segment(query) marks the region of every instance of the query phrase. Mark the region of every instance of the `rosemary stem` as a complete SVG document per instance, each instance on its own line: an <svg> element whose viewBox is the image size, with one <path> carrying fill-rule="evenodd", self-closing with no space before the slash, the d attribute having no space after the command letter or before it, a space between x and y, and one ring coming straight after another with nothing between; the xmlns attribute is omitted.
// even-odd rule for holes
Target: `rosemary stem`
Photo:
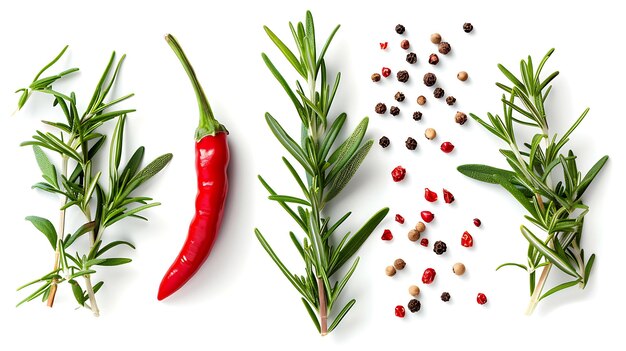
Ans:
<svg viewBox="0 0 626 351"><path fill-rule="evenodd" d="M56 294L58 280L54 277L51 283L50 290L47 301L47 307L53 307L54 302ZM65 230L65 219L66 209L60 210L59 229L59 236L63 237L63 234ZM57 240L55 251L54 267L53 270L55 271L59 268L60 252L61 249ZM62 176L67 177L68 160L68 156L62 156ZM63 204L67 203L67 197L64 197Z"/></svg>
<svg viewBox="0 0 626 351"><path fill-rule="evenodd" d="M97 317L99 316L99 310L93 289L92 283L91 282L90 275L86 275L84 276L85 280L86 290L88 294L90 302L90 307L93 314Z"/></svg>
<svg viewBox="0 0 626 351"><path fill-rule="evenodd" d="M317 282L319 295L320 309L319 307L320 319L320 332L322 336L327 335L327 318L328 320L327 311L327 303L326 299L325 286L323 281L321 277L318 277Z"/></svg>
<svg viewBox="0 0 626 351"><path fill-rule="evenodd" d="M536 286L533 294L531 297L529 305L526 311L526 315L531 315L534 311L538 303L545 284L547 280L549 274L552 267L552 263L548 263L547 265L543 267L542 272Z"/></svg>

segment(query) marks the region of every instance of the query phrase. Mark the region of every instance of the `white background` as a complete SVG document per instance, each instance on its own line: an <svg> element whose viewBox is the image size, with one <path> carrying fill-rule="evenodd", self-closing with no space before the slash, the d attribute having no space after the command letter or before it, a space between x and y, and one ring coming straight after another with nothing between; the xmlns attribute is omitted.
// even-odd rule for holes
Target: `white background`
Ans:
<svg viewBox="0 0 626 351"><path fill-rule="evenodd" d="M259 346L292 349L402 347L455 349L465 346L514 349L560 347L583 349L604 341L615 345L624 319L622 250L625 242L621 223L623 191L623 56L618 54L624 32L620 13L607 1L557 3L542 1L504 2L430 1L367 2L309 1L296 2L252 1L201 5L189 1L111 2L50 1L4 2L0 10L0 32L3 38L0 72L0 131L2 204L1 219L0 350L73 347L106 350L140 347L230 349ZM35 95L24 110L12 116L18 97L11 92L25 85L67 43L70 51L51 72L77 66L82 70L57 89L76 91L83 108L112 50L129 55L114 94L137 93L127 105L138 109L127 121L126 155L143 144L150 159L169 151L175 155L170 165L142 191L164 204L148 212L149 223L128 220L110 231L111 238L133 240L138 250L117 252L134 258L129 266L99 270L98 277L107 283L97 297L103 314L97 320L85 309L76 310L69 287L61 286L54 309L35 302L14 308L25 295L14 288L46 272L53 265L50 246L23 217L30 215L49 217L56 223L58 199L29 189L40 177L31 149L18 147L40 126L39 119L54 118L49 99ZM318 337L297 295L253 237L253 227L259 227L288 266L297 273L302 269L286 233L296 227L277 205L269 202L255 175L261 173L283 193L296 194L280 158L285 153L264 124L263 113L270 110L289 132L298 134L298 120L282 90L264 66L259 54L266 51L291 82L296 78L262 30L264 23L289 42L288 21L303 21L306 8L313 11L320 43L336 23L343 24L327 55L330 72L342 71L343 78L334 109L348 112L350 129L365 115L371 115L369 137L389 136L393 145L384 151L376 144L357 176L330 210L335 218L348 209L354 212L344 230L354 229L379 208L390 205L391 213L360 251L361 263L343 295L359 300L334 334ZM524 210L499 188L470 181L454 171L457 165L470 162L504 165L497 140L471 120L462 128L452 122L456 109L483 115L501 110L495 81L503 81L495 65L501 62L516 72L520 59L531 53L537 61L552 46L557 48L545 71L560 70L548 108L553 129L562 133L587 105L592 110L568 144L579 155L579 167L586 171L601 155L610 154L611 159L587 194L591 212L587 215L584 248L598 255L587 290L571 289L543 301L532 318L523 315L528 298L526 274L516 269L494 270L501 262L525 260L526 243L518 231ZM164 302L156 301L157 285L184 241L194 204L193 134L198 112L187 77L162 37L169 31L178 37L195 67L218 119L229 128L231 189L220 238L202 270L179 292ZM438 216L425 235L431 240L447 241L449 252L441 257L406 240L406 233L422 209L431 209ZM422 270L430 265L439 271L435 285L422 287L422 311L402 320L393 316L394 306L408 302L407 285L419 282ZM453 109L434 99L419 79L429 69L437 74L442 87L459 100ZM435 48L427 39L436 31L452 44L453 51L434 69L425 62ZM412 75L407 87L391 78L375 86L368 77L384 65L396 70L407 67ZM391 106L396 89L408 95L399 117L374 115L373 106L381 100ZM450 189L458 199L453 206L424 203L423 187ZM394 26L402 22L420 62L408 68ZM419 94L429 97L422 123L410 118ZM400 256L409 264L393 278L384 276L384 267ZM388 172L399 163L409 170L406 181L393 184ZM463 230L472 231L477 245L468 251L458 244ZM458 260L469 267L466 276L458 279L449 269ZM451 139L458 148L448 156L437 150L442 141ZM408 135L418 139L419 149L411 153L402 144ZM429 125L441 134L434 143L421 136ZM486 293L490 302L483 307L474 303L477 291ZM454 79L457 71L466 69L472 78L464 84ZM380 235L385 227L394 231L395 240L382 243ZM474 23L475 31L467 36L460 27L467 21ZM408 218L404 227L392 221L396 212ZM439 300L440 293L447 290L453 297L448 305ZM485 225L477 230L470 221L479 216ZM389 41L388 51L379 50L378 41Z"/></svg>

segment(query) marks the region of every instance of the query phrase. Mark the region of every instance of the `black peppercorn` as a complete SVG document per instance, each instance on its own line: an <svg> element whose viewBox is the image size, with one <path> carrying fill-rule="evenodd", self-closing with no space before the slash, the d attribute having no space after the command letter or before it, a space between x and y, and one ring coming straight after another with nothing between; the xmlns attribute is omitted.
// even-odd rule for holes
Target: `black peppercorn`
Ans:
<svg viewBox="0 0 626 351"><path fill-rule="evenodd" d="M415 53L411 52L412 53L407 54L406 59L406 61L410 64L415 64L417 61L417 55Z"/></svg>
<svg viewBox="0 0 626 351"><path fill-rule="evenodd" d="M396 33L401 34L403 34L405 31L405 27L401 24L397 24L399 25L396 25L395 29Z"/></svg>
<svg viewBox="0 0 626 351"><path fill-rule="evenodd" d="M405 100L405 95L401 92L397 92L394 96L395 100L399 102L401 102Z"/></svg>
<svg viewBox="0 0 626 351"><path fill-rule="evenodd" d="M413 119L416 121L420 121L422 118L422 112L418 111L417 111L413 113Z"/></svg>
<svg viewBox="0 0 626 351"><path fill-rule="evenodd" d="M390 143L390 141L388 137L384 136L382 137L381 137L379 141L379 145L384 148L388 147Z"/></svg>
<svg viewBox="0 0 626 351"><path fill-rule="evenodd" d="M405 143L406 148L410 150L415 150L417 146L417 141L411 137L408 137Z"/></svg>
<svg viewBox="0 0 626 351"><path fill-rule="evenodd" d="M437 65L439 63L439 59L438 55L437 55L433 53L429 57L429 63L433 65Z"/></svg>
<svg viewBox="0 0 626 351"><path fill-rule="evenodd" d="M445 93L443 89L439 87L436 87L433 93L435 98L439 98L443 97Z"/></svg>
<svg viewBox="0 0 626 351"><path fill-rule="evenodd" d="M448 302L450 299L450 294L447 292L443 292L441 295L441 300L445 302Z"/></svg>
<svg viewBox="0 0 626 351"><path fill-rule="evenodd" d="M433 86L436 82L437 79L435 74L431 73L426 73L423 78L423 81L426 86Z"/></svg>
<svg viewBox="0 0 626 351"><path fill-rule="evenodd" d="M409 73L405 70L402 70L397 72L397 77L398 81L399 81L404 83L408 81L409 77Z"/></svg>
<svg viewBox="0 0 626 351"><path fill-rule="evenodd" d="M410 312L414 313L419 311L421 307L421 302L416 299L411 299L408 304L408 308Z"/></svg>
<svg viewBox="0 0 626 351"><path fill-rule="evenodd" d="M437 241L434 243L434 247L433 251L438 255L440 255L446 252L447 248L447 245L442 241Z"/></svg>
<svg viewBox="0 0 626 351"><path fill-rule="evenodd" d="M469 33L473 30L473 25L470 23L464 23L463 28L464 32Z"/></svg>
<svg viewBox="0 0 626 351"><path fill-rule="evenodd" d="M446 103L451 106L455 104L456 100L456 98L452 96L448 96L447 98L446 96Z"/></svg>
<svg viewBox="0 0 626 351"><path fill-rule="evenodd" d="M391 106L390 109L390 114L394 116L396 116L400 113L400 109L399 108L395 106Z"/></svg>
<svg viewBox="0 0 626 351"><path fill-rule="evenodd" d="M467 120L467 116L465 113L458 111L457 112L455 116L455 122L461 125L463 125Z"/></svg>
<svg viewBox="0 0 626 351"><path fill-rule="evenodd" d="M386 105L383 103L377 103L375 107L375 112L379 114L384 114L386 111Z"/></svg>
<svg viewBox="0 0 626 351"><path fill-rule="evenodd" d="M371 80L374 82L379 82L381 79L381 75L379 73L375 73L371 75Z"/></svg>
<svg viewBox="0 0 626 351"><path fill-rule="evenodd" d="M442 54L446 55L451 51L451 47L449 43L447 42L441 42L438 47L438 51Z"/></svg>

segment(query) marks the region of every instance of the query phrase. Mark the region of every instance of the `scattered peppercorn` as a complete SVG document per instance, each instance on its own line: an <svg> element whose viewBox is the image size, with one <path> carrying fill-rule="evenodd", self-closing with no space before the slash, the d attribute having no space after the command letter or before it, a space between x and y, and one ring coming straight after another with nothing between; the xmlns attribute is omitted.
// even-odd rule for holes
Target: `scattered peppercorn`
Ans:
<svg viewBox="0 0 626 351"><path fill-rule="evenodd" d="M406 148L410 150L415 150L417 147L417 141L411 137L408 137L405 143Z"/></svg>
<svg viewBox="0 0 626 351"><path fill-rule="evenodd" d="M406 173L406 169L401 166L396 166L391 173L393 180L396 182L402 181L405 177Z"/></svg>
<svg viewBox="0 0 626 351"><path fill-rule="evenodd" d="M435 270L432 268L427 268L424 272L422 278L422 282L425 284L430 284L434 281L436 274Z"/></svg>
<svg viewBox="0 0 626 351"><path fill-rule="evenodd" d="M375 73L371 75L371 80L374 82L379 82L381 79L381 75L377 73Z"/></svg>
<svg viewBox="0 0 626 351"><path fill-rule="evenodd" d="M477 303L481 305L483 305L487 303L487 299L486 295L482 293L478 293L477 296Z"/></svg>
<svg viewBox="0 0 626 351"><path fill-rule="evenodd" d="M402 49L406 49L405 50L409 48L410 46L410 44L408 40L404 39L405 40L402 40L400 45Z"/></svg>
<svg viewBox="0 0 626 351"><path fill-rule="evenodd" d="M447 245L442 241L436 241L434 244L434 246L433 251L438 255L440 255L446 252L447 250Z"/></svg>
<svg viewBox="0 0 626 351"><path fill-rule="evenodd" d="M416 121L420 121L422 118L422 112L418 111L417 111L413 113L413 119Z"/></svg>
<svg viewBox="0 0 626 351"><path fill-rule="evenodd" d="M394 116L396 116L400 113L400 109L396 106L391 106L390 109L390 114Z"/></svg>
<svg viewBox="0 0 626 351"><path fill-rule="evenodd" d="M397 73L397 80L404 83L408 81L409 77L409 73L405 70L402 70Z"/></svg>
<svg viewBox="0 0 626 351"><path fill-rule="evenodd" d="M385 104L383 103L377 103L375 107L375 112L379 114L384 114L386 112L387 108Z"/></svg>
<svg viewBox="0 0 626 351"><path fill-rule="evenodd" d="M401 102L405 100L405 95L401 92L397 92L394 96L394 98L396 101Z"/></svg>
<svg viewBox="0 0 626 351"><path fill-rule="evenodd" d="M383 77L387 77L391 74L391 70L389 68L385 67L383 67L381 71Z"/></svg>
<svg viewBox="0 0 626 351"><path fill-rule="evenodd" d="M455 115L455 122L461 125L465 124L467 121L467 116L465 113L458 111L457 111Z"/></svg>
<svg viewBox="0 0 626 351"><path fill-rule="evenodd" d="M437 79L435 74L429 72L424 75L423 80L424 84L429 87L434 85L435 84Z"/></svg>
<svg viewBox="0 0 626 351"><path fill-rule="evenodd" d="M440 42L438 47L438 51L442 54L446 55L451 51L451 47L449 43L447 42Z"/></svg>
<svg viewBox="0 0 626 351"><path fill-rule="evenodd" d="M455 104L456 100L456 98L452 96L448 96L447 98L446 96L446 103L451 106Z"/></svg>
<svg viewBox="0 0 626 351"><path fill-rule="evenodd" d="M435 216L432 212L428 211L422 211L420 214L422 219L427 223L429 223L433 221L435 217Z"/></svg>
<svg viewBox="0 0 626 351"><path fill-rule="evenodd" d="M382 237L381 235L381 240L388 241L392 240L393 239L393 235L391 231L389 229L385 229L383 232Z"/></svg>
<svg viewBox="0 0 626 351"><path fill-rule="evenodd" d="M399 258L395 260L393 265L395 269L400 270L404 269L406 265L406 263L403 259Z"/></svg>
<svg viewBox="0 0 626 351"><path fill-rule="evenodd" d="M433 202L437 201L438 197L437 193L432 191L428 188L425 188L425 192L424 196L427 201L429 202Z"/></svg>
<svg viewBox="0 0 626 351"><path fill-rule="evenodd" d="M461 241L461 245L465 247L472 247L473 245L473 238L469 232L465 231L462 236Z"/></svg>
<svg viewBox="0 0 626 351"><path fill-rule="evenodd" d="M408 303L408 307L410 312L415 313L419 311L421 307L421 302L416 299L411 299Z"/></svg>
<svg viewBox="0 0 626 351"><path fill-rule="evenodd" d="M399 305L395 307L395 316L399 317L400 318L404 318L405 316L405 310L403 306Z"/></svg>
<svg viewBox="0 0 626 351"><path fill-rule="evenodd" d="M480 219L476 218L472 220L474 221L473 222L476 227L480 227L481 225L482 224Z"/></svg>
<svg viewBox="0 0 626 351"><path fill-rule="evenodd" d="M420 290L418 286L414 285L411 285L408 289L410 295L414 296L418 296L420 294Z"/></svg>
<svg viewBox="0 0 626 351"><path fill-rule="evenodd" d="M432 33L430 39L433 44L438 44L440 43L442 39L440 34L438 33Z"/></svg>
<svg viewBox="0 0 626 351"><path fill-rule="evenodd" d="M421 233L425 231L426 230L426 226L423 222L419 221L415 226L415 230L416 230Z"/></svg>
<svg viewBox="0 0 626 351"><path fill-rule="evenodd" d="M450 294L447 292L443 292L441 295L441 300L444 302L448 302L450 299Z"/></svg>
<svg viewBox="0 0 626 351"><path fill-rule="evenodd" d="M417 61L417 55L415 53L411 52L412 53L407 54L406 59L406 61L410 64L415 64Z"/></svg>
<svg viewBox="0 0 626 351"><path fill-rule="evenodd" d="M466 81L468 78L468 73L464 71L461 71L457 74L457 78L462 81Z"/></svg>
<svg viewBox="0 0 626 351"><path fill-rule="evenodd" d="M452 269L453 273L459 276L463 275L465 273L466 269L465 265L462 263L455 263Z"/></svg>
<svg viewBox="0 0 626 351"><path fill-rule="evenodd" d="M464 32L466 33L470 33L473 29L473 25L470 23L464 23L463 28Z"/></svg>
<svg viewBox="0 0 626 351"><path fill-rule="evenodd" d="M448 142L445 142L441 144L440 148L444 153L448 153L452 152L455 147L452 143Z"/></svg>
<svg viewBox="0 0 626 351"><path fill-rule="evenodd" d="M418 106L419 105L425 105L427 101L426 97L422 95L420 95L417 99Z"/></svg>
<svg viewBox="0 0 626 351"><path fill-rule="evenodd" d="M428 247L429 242L427 238L423 238L420 242L421 245L425 247Z"/></svg>
<svg viewBox="0 0 626 351"><path fill-rule="evenodd" d="M443 97L445 93L443 89L439 87L438 87L434 90L433 94L435 98L439 98Z"/></svg>
<svg viewBox="0 0 626 351"><path fill-rule="evenodd" d="M387 266L385 270L386 275L389 276L394 276L396 273L396 269L392 266Z"/></svg>
<svg viewBox="0 0 626 351"><path fill-rule="evenodd" d="M433 140L436 136L436 130L432 128L427 128L424 133L425 137L429 140Z"/></svg>
<svg viewBox="0 0 626 351"><path fill-rule="evenodd" d="M415 242L420 239L420 232L415 229L411 229L408 233L408 237L410 241Z"/></svg>
<svg viewBox="0 0 626 351"><path fill-rule="evenodd" d="M379 141L379 145L384 148L388 147L390 145L390 141L388 137L384 136L382 137L381 137Z"/></svg>
<svg viewBox="0 0 626 351"><path fill-rule="evenodd" d="M399 214L396 214L395 217L395 221L401 224L404 224L405 220L404 217Z"/></svg>
<svg viewBox="0 0 626 351"><path fill-rule="evenodd" d="M433 65L437 65L439 62L439 58L437 54L432 53L429 57L429 61L428 62Z"/></svg>
<svg viewBox="0 0 626 351"><path fill-rule="evenodd" d="M396 25L395 29L396 33L401 34L403 34L405 31L405 27L401 24L397 24L399 25Z"/></svg>
<svg viewBox="0 0 626 351"><path fill-rule="evenodd" d="M449 204L455 201L454 195L452 193L445 189L443 189L443 194L445 203Z"/></svg>
<svg viewBox="0 0 626 351"><path fill-rule="evenodd" d="M385 50L387 48L388 44L388 42L381 42L380 44L380 48L383 50Z"/></svg>

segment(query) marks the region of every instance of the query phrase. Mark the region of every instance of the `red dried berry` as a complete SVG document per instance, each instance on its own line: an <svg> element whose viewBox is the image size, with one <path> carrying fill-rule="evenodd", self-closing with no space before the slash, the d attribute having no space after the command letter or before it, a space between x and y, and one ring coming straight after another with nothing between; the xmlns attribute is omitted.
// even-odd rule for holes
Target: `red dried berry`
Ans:
<svg viewBox="0 0 626 351"><path fill-rule="evenodd" d="M425 247L428 247L429 242L427 238L423 238L422 240L421 238L420 244Z"/></svg>
<svg viewBox="0 0 626 351"><path fill-rule="evenodd" d="M388 42L380 42L380 47L383 51L384 50L387 48L388 45Z"/></svg>
<svg viewBox="0 0 626 351"><path fill-rule="evenodd" d="M390 76L391 72L391 70L389 68L385 67L383 67L381 72L383 77L387 77Z"/></svg>
<svg viewBox="0 0 626 351"><path fill-rule="evenodd" d="M481 220L477 218L476 217L473 221L473 222L476 227L480 227L481 225Z"/></svg>
<svg viewBox="0 0 626 351"><path fill-rule="evenodd" d="M428 188L425 188L425 192L424 196L426 200L430 202L433 202L437 201L438 197L437 193L432 191Z"/></svg>
<svg viewBox="0 0 626 351"><path fill-rule="evenodd" d="M442 143L440 148L444 153L448 153L452 152L455 146L451 143L449 142L445 142L443 143Z"/></svg>
<svg viewBox="0 0 626 351"><path fill-rule="evenodd" d="M445 189L443 189L443 194L445 203L449 204L455 201L454 195L452 193Z"/></svg>
<svg viewBox="0 0 626 351"><path fill-rule="evenodd" d="M469 232L465 231L462 236L461 241L461 245L465 247L472 247L473 245L473 238Z"/></svg>
<svg viewBox="0 0 626 351"><path fill-rule="evenodd" d="M420 213L422 219L427 223L429 223L433 221L435 217L435 216L432 212L428 211L422 211L421 214Z"/></svg>
<svg viewBox="0 0 626 351"><path fill-rule="evenodd" d="M482 293L478 293L477 296L477 303L481 305L483 305L487 303L487 299L486 295Z"/></svg>
<svg viewBox="0 0 626 351"><path fill-rule="evenodd" d="M393 239L393 235L391 231L389 229L385 229L381 237L382 240L389 241Z"/></svg>
<svg viewBox="0 0 626 351"><path fill-rule="evenodd" d="M425 284L430 284L434 281L436 274L435 270L432 268L427 268L424 272L422 278L422 282Z"/></svg>
<svg viewBox="0 0 626 351"><path fill-rule="evenodd" d="M404 318L405 316L405 308L401 305L399 305L395 307L395 316L400 318Z"/></svg>
<svg viewBox="0 0 626 351"><path fill-rule="evenodd" d="M404 217L399 214L396 214L395 217L395 221L401 224L404 224L405 220Z"/></svg>
<svg viewBox="0 0 626 351"><path fill-rule="evenodd" d="M405 177L406 173L406 169L401 166L397 166L391 173L394 182L398 182L403 180Z"/></svg>

